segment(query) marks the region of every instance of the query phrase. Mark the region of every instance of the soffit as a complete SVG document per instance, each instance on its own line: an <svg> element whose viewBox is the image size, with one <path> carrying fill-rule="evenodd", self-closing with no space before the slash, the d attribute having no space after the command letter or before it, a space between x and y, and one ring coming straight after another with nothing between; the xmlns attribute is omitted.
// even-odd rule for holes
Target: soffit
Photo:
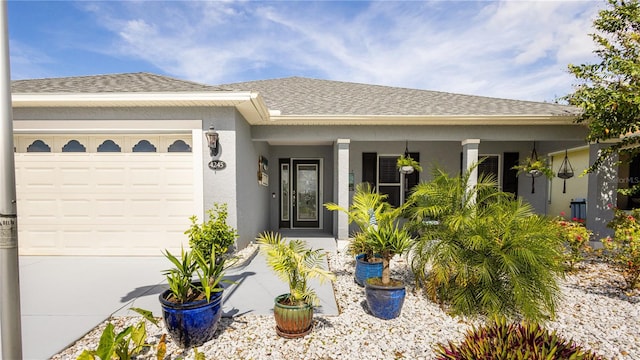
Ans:
<svg viewBox="0 0 640 360"><path fill-rule="evenodd" d="M12 95L12 104L13 108L46 107L181 107L198 107L202 106L225 107L234 107L252 124L263 124L269 119L269 112L259 93L247 91L238 92L220 91L208 92L181 92L171 93L167 92L155 93L83 93L79 94L59 93L18 93Z"/></svg>

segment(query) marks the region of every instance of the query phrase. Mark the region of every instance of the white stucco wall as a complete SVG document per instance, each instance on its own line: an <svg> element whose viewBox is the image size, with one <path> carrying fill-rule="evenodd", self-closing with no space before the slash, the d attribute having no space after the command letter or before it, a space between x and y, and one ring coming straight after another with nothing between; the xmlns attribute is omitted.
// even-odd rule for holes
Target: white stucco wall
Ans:
<svg viewBox="0 0 640 360"><path fill-rule="evenodd" d="M257 176L259 156L270 158L270 147L264 142L255 142L251 140L251 128L240 114L236 112L235 125L235 134L236 164L234 180L236 187L236 207L238 215L238 245L241 249L254 240L259 233L269 229L270 199L269 186L259 185ZM269 161L269 183L277 182L277 176L275 176L273 163Z"/></svg>

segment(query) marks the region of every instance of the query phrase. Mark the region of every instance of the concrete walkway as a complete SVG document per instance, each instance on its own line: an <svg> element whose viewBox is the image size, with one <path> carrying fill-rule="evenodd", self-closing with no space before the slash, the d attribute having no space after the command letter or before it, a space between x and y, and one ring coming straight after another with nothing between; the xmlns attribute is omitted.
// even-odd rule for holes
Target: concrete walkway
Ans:
<svg viewBox="0 0 640 360"><path fill-rule="evenodd" d="M158 297L167 287L162 271L172 266L165 257L59 257L21 256L20 261L23 360L45 360L67 347L110 316L121 316L136 315L128 308L138 307L152 311L155 316L161 316L161 309ZM263 256L256 254L249 262L227 271L226 278L236 283L226 287L223 300L223 316L240 316L246 314L272 314L274 297L288 291L287 285L278 279L268 266ZM337 315L338 311L332 285L313 283L321 301L321 307L317 309L318 314ZM322 248L330 252L336 253L336 239L326 237L291 237L306 240L313 248Z"/></svg>

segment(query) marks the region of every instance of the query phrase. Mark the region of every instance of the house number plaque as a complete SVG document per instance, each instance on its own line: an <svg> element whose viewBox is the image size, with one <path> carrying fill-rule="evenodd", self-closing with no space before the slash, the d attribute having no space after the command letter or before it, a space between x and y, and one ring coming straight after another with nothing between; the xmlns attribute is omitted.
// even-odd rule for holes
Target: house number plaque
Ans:
<svg viewBox="0 0 640 360"><path fill-rule="evenodd" d="M0 249L9 249L17 247L17 215L0 215Z"/></svg>
<svg viewBox="0 0 640 360"><path fill-rule="evenodd" d="M208 167L213 170L221 170L226 168L226 164L224 161L220 160L213 160L209 162Z"/></svg>

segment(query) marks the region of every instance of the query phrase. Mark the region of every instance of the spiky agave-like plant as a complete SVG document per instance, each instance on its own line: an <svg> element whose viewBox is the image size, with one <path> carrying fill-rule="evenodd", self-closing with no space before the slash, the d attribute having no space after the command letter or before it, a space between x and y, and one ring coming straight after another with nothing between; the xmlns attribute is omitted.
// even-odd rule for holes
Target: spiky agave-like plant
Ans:
<svg viewBox="0 0 640 360"><path fill-rule="evenodd" d="M319 300L315 292L308 284L308 280L313 279L319 279L320 283L335 280L335 275L330 271L323 267L323 260L326 255L323 249L311 249L301 240L291 240L287 241L280 233L274 232L264 232L255 239L260 247L260 251L264 254L267 260L267 264L272 268L279 278L289 285L289 295L288 300L291 305L306 304L314 306L318 304Z"/></svg>

